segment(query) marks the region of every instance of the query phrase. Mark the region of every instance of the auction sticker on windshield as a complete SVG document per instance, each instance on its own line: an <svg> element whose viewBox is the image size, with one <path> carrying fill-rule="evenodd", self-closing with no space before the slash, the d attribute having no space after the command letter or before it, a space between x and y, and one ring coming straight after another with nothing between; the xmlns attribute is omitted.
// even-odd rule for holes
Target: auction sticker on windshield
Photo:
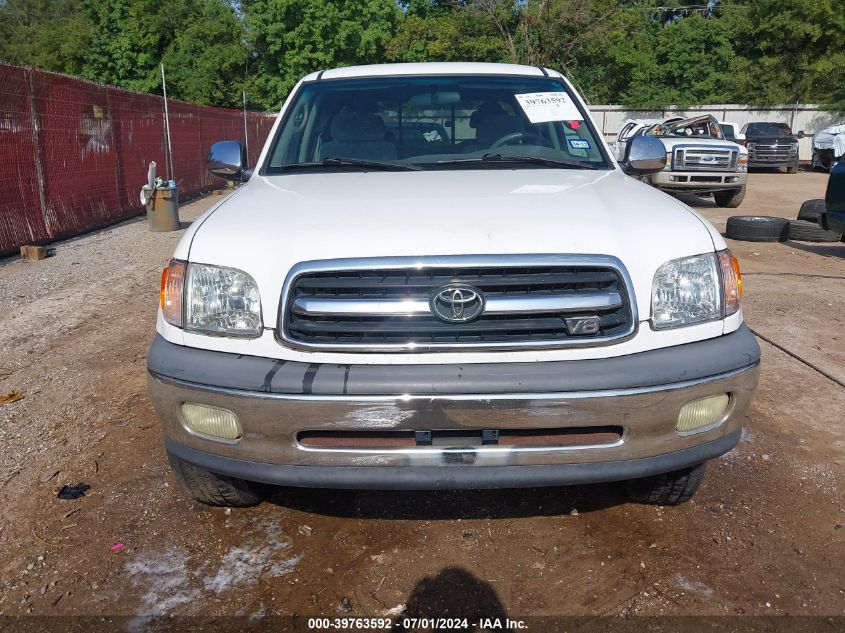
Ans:
<svg viewBox="0 0 845 633"><path fill-rule="evenodd" d="M531 123L539 123L559 121L583 120L583 116L567 94L562 92L543 92L537 93L516 94L515 98Z"/></svg>

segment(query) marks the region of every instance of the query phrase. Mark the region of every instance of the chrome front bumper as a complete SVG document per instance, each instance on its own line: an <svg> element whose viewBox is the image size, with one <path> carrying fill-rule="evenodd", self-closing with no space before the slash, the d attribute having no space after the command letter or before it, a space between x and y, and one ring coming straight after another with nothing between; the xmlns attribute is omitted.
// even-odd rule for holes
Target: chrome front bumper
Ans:
<svg viewBox="0 0 845 633"><path fill-rule="evenodd" d="M748 177L747 172L701 171L662 171L651 176L651 183L655 186L660 188L694 192L699 191L713 191L740 188L746 184Z"/></svg>
<svg viewBox="0 0 845 633"><path fill-rule="evenodd" d="M707 341L615 359L555 363L461 366L459 378L445 376L437 383L437 371L420 366L359 367L359 378L349 366L320 366L276 361L182 348L157 339L149 355L149 391L164 427L168 451L181 458L217 472L270 483L313 486L391 488L445 488L545 485L613 480L658 473L698 463L728 451L738 440L744 411L753 394L758 378L759 347L745 327L738 332ZM616 424L624 430L620 439L611 443L553 447L479 446L415 446L406 448L328 447L305 446L297 439L301 431L344 431L527 429L585 427ZM216 440L194 434L183 424L180 406L185 402L221 407L237 413L244 435L237 441ZM682 434L674 430L680 408L690 400L723 393L730 394L730 403L722 421L698 432ZM680 380L646 384L671 373ZM216 357L223 363L217 370L207 363ZM462 381L471 392L461 394ZM192 371L198 380L186 379Z"/></svg>

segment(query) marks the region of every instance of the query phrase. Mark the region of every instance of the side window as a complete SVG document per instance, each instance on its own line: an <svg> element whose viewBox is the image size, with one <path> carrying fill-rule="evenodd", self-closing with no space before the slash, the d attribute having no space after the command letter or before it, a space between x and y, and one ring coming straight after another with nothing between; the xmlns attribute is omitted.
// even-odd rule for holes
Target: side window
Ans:
<svg viewBox="0 0 845 633"><path fill-rule="evenodd" d="M303 98L297 105L295 110L290 114L290 124L286 126L275 148L270 164L274 166L286 163L308 160L307 156L302 155L307 153L308 137L306 136L313 127L313 122L310 115L313 109L311 101ZM297 149L301 154L297 156Z"/></svg>

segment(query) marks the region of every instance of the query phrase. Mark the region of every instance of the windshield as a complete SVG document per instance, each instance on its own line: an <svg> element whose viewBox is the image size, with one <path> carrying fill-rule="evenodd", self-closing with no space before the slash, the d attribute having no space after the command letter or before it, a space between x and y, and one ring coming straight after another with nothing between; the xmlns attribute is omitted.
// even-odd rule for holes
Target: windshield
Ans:
<svg viewBox="0 0 845 633"><path fill-rule="evenodd" d="M383 77L316 81L302 84L275 135L264 170L267 175L304 169L371 169L382 163L381 168L422 169L469 169L608 168L609 164L597 136L579 105L560 80L546 77L453 76Z"/></svg>
<svg viewBox="0 0 845 633"><path fill-rule="evenodd" d="M790 136L792 133L790 127L784 123L779 123L760 122L756 123L750 123L747 125L746 134L749 136Z"/></svg>
<svg viewBox="0 0 845 633"><path fill-rule="evenodd" d="M691 137L721 139L725 138L724 134L717 120L712 117L699 117L701 118L692 119L669 121L651 126L645 133L646 135L664 137Z"/></svg>

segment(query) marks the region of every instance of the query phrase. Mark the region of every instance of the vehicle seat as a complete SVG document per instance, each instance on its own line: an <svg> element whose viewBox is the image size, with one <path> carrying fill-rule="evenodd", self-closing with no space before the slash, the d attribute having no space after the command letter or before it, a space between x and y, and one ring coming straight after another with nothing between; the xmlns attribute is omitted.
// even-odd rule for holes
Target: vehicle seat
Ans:
<svg viewBox="0 0 845 633"><path fill-rule="evenodd" d="M470 116L470 126L476 130L476 140L463 143L461 149L464 153L487 148L493 143L507 134L523 130L522 121L517 117L509 114L497 102L485 102Z"/></svg>
<svg viewBox="0 0 845 633"><path fill-rule="evenodd" d="M484 147L488 147L493 143L508 134L523 131L523 126L521 121L515 116L506 114L486 117L479 120L476 130L476 141Z"/></svg>
<svg viewBox="0 0 845 633"><path fill-rule="evenodd" d="M385 126L381 118L373 114L347 111L336 114L332 120L330 129L332 140L325 143L320 147L318 161L329 157L350 158L373 160L395 160L397 156L396 146L386 139L386 133Z"/></svg>

